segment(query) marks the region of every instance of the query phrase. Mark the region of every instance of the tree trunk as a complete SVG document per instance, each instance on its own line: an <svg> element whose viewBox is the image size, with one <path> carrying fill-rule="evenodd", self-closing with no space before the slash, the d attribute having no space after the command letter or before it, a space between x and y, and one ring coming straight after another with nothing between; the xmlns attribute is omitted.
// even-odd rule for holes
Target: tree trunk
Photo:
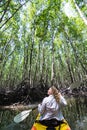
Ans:
<svg viewBox="0 0 87 130"><path fill-rule="evenodd" d="M55 33L53 31L52 38L52 61L51 74L51 85L55 84L54 83L54 43Z"/></svg>
<svg viewBox="0 0 87 130"><path fill-rule="evenodd" d="M27 64L28 66L28 44L27 46L25 42L24 45L24 58L23 71L23 79L22 77L23 81L27 76L28 68Z"/></svg>
<svg viewBox="0 0 87 130"><path fill-rule="evenodd" d="M71 83L75 82L74 81L74 77L72 72L70 62L68 58L66 61L68 67L68 71L71 79Z"/></svg>

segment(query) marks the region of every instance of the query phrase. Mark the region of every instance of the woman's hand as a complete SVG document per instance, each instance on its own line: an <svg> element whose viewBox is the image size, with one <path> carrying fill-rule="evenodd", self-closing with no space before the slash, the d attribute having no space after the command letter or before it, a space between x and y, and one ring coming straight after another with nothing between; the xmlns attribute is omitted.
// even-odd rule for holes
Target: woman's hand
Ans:
<svg viewBox="0 0 87 130"><path fill-rule="evenodd" d="M62 96L60 92L58 94L60 98Z"/></svg>

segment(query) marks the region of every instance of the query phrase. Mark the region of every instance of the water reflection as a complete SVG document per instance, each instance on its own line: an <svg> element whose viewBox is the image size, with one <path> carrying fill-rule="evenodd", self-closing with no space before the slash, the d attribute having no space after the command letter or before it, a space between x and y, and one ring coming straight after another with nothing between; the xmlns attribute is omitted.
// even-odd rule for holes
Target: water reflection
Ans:
<svg viewBox="0 0 87 130"><path fill-rule="evenodd" d="M83 97L85 98L73 98L69 99L68 104L69 104L64 110L63 108L63 113L66 119L70 125L71 129L74 130L86 130L87 128L87 99L86 99L87 97ZM20 112L16 111L11 111L5 110L7 111L0 111L0 130L30 130L37 115L37 111L32 112L25 120L18 124L17 125L14 121L13 123L13 120L15 116L16 115Z"/></svg>
<svg viewBox="0 0 87 130"><path fill-rule="evenodd" d="M12 123L0 129L3 130L23 130L23 127L19 124L17 124L13 122Z"/></svg>
<svg viewBox="0 0 87 130"><path fill-rule="evenodd" d="M81 98L77 97L79 98L72 98L71 101L70 99L68 104L70 104L65 108L67 109L63 111L66 119L67 119L72 129L73 130L86 130L87 128L87 98L86 100L87 97Z"/></svg>
<svg viewBox="0 0 87 130"><path fill-rule="evenodd" d="M20 123L15 123L13 120L16 115L19 114L19 111L15 112L17 111L11 111L8 110L4 111L0 111L0 130L30 130L32 125L33 125L33 123L38 113L36 112L38 111L31 112L29 116L23 121Z"/></svg>

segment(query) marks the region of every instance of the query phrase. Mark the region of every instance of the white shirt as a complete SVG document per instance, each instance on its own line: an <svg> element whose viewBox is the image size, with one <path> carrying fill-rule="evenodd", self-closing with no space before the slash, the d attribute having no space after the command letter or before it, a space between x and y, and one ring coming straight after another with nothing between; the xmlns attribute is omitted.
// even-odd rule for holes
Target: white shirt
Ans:
<svg viewBox="0 0 87 130"><path fill-rule="evenodd" d="M67 105L67 103L64 97L62 96L60 96L60 101L61 102L57 103L53 95L49 95L49 96L43 99L42 103L38 105L38 110L41 115L41 116L40 120L49 119L57 118L55 119L60 120L64 119L64 118L61 111L61 107L65 105Z"/></svg>

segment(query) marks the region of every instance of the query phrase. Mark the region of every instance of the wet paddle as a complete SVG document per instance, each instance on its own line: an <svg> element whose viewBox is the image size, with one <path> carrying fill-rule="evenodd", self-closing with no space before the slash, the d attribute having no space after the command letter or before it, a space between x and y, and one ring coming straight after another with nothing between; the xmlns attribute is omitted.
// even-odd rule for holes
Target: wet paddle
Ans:
<svg viewBox="0 0 87 130"><path fill-rule="evenodd" d="M25 110L20 113L14 117L14 121L15 123L19 123L29 116L30 113L37 108L37 106L29 110Z"/></svg>

